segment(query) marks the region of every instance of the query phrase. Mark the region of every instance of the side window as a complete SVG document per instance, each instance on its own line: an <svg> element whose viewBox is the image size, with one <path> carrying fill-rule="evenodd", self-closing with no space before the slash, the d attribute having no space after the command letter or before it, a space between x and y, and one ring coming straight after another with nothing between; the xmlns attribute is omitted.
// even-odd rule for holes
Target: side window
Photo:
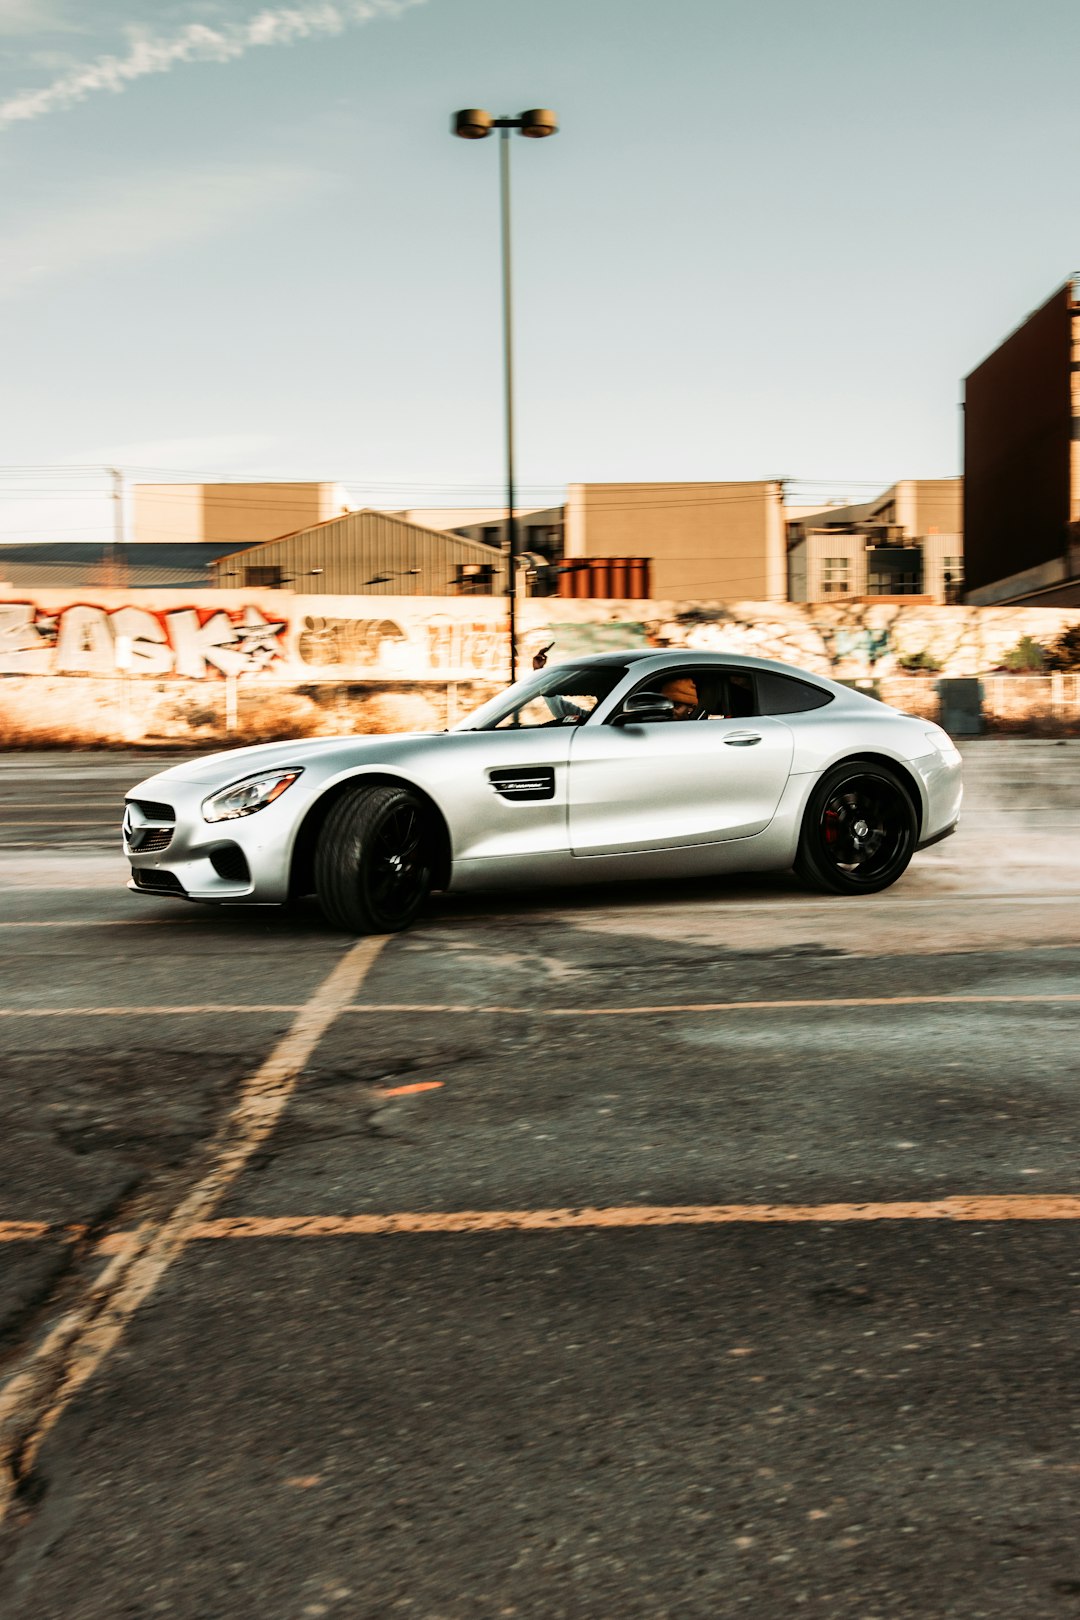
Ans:
<svg viewBox="0 0 1080 1620"><path fill-rule="evenodd" d="M753 677L750 672L713 666L697 668L683 665L664 671L655 672L635 688L635 692L656 692L671 698L676 704L675 719L703 721L747 717L757 713Z"/></svg>
<svg viewBox="0 0 1080 1620"><path fill-rule="evenodd" d="M778 716L799 713L823 707L832 701L833 694L795 678L766 671L757 671L757 682L759 713L764 716Z"/></svg>

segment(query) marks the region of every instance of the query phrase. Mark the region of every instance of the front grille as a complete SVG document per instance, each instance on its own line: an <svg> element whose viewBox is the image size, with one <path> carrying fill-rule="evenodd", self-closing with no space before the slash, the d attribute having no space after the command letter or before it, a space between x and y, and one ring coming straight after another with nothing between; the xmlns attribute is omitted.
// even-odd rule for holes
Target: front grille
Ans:
<svg viewBox="0 0 1080 1620"><path fill-rule="evenodd" d="M128 799L125 804L123 829L126 846L130 852L159 852L169 846L175 828L176 814L172 806L159 802Z"/></svg>
<svg viewBox="0 0 1080 1620"><path fill-rule="evenodd" d="M139 811L145 820L152 821L157 821L175 824L176 815L173 807L164 803L152 801L141 801L130 799L125 801Z"/></svg>
<svg viewBox="0 0 1080 1620"><path fill-rule="evenodd" d="M157 892L186 895L183 885L175 874L165 871L135 869L132 874L136 887Z"/></svg>
<svg viewBox="0 0 1080 1620"><path fill-rule="evenodd" d="M137 842L133 839L132 846L142 852L157 852L167 848L173 835L173 828L148 828L140 838L136 835Z"/></svg>

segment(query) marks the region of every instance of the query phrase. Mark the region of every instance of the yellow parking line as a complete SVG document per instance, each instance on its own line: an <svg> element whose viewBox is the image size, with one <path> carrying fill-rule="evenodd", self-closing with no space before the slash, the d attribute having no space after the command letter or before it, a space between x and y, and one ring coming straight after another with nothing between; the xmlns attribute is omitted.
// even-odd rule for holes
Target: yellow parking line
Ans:
<svg viewBox="0 0 1080 1620"><path fill-rule="evenodd" d="M349 1013L362 1013L523 1014L540 1017L590 1017L745 1011L933 1005L1066 1004L1080 1002L1080 993L1061 992L1044 994L956 994L860 997L796 998L592 1007L548 1007L474 1004L438 1004L404 1003L356 1004L344 1009Z"/></svg>
<svg viewBox="0 0 1080 1620"><path fill-rule="evenodd" d="M908 996L800 998L592 1007L539 1007L534 1005L397 1003L352 1004L342 1009L345 1014L471 1014L528 1016L542 1018L580 1018L730 1012L950 1005L1068 1005L1080 1002L1080 993L1063 992L1042 994L965 995L953 994ZM259 1013L293 1013L299 1011L302 1003L231 1004L194 1004L120 1005L100 1007L0 1008L0 1018L107 1017L132 1017Z"/></svg>
<svg viewBox="0 0 1080 1620"><path fill-rule="evenodd" d="M107 1017L129 1017L226 1014L298 1013L304 1004L291 1003L287 1004L235 1004L163 1005L87 1007L35 1008L0 1008L0 1018Z"/></svg>
<svg viewBox="0 0 1080 1620"><path fill-rule="evenodd" d="M328 1237L422 1233L437 1233L756 1224L850 1223L907 1220L938 1220L964 1222L1080 1220L1080 1196L1058 1195L948 1197L936 1200L795 1205L753 1204L655 1206L575 1207L526 1210L468 1210L430 1213L414 1212L337 1216L220 1218L195 1225L191 1235L197 1239Z"/></svg>
<svg viewBox="0 0 1080 1620"><path fill-rule="evenodd" d="M220 1218L194 1222L185 1234L187 1240L285 1239L436 1233L451 1233L763 1224L839 1224L930 1220L967 1223L1080 1220L1080 1195L962 1195L936 1199L808 1204L637 1205L600 1207L578 1206L546 1209L401 1212L344 1216L261 1216ZM34 1241L57 1231L77 1240L87 1230L82 1226L52 1227L48 1222L0 1222L0 1242ZM104 1235L96 1246L100 1255L127 1254L138 1233L116 1232Z"/></svg>

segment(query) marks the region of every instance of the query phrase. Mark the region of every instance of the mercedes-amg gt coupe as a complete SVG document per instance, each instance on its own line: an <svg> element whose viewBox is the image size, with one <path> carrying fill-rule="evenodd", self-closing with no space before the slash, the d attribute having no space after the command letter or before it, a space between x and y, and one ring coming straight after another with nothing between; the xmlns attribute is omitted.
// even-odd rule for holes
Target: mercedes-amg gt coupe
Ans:
<svg viewBox="0 0 1080 1620"><path fill-rule="evenodd" d="M901 877L915 852L947 836L957 825L962 795L960 755L945 731L839 683L773 661L741 656L648 649L605 653L545 667L514 684L446 732L311 739L240 748L194 759L144 780L127 795L122 836L134 891L218 904L279 903L314 893L330 924L355 933L389 933L408 927L432 892L623 879L670 879L791 869L814 888L849 895L879 892Z"/></svg>

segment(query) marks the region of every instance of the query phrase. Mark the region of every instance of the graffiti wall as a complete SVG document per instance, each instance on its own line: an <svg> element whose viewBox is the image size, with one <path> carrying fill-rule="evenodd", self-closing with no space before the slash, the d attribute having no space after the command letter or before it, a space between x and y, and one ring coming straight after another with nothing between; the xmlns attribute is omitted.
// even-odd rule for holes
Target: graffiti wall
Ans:
<svg viewBox="0 0 1080 1620"><path fill-rule="evenodd" d="M109 676L215 682L235 676L282 685L323 681L446 682L505 679L508 672L506 604L492 598L301 597L282 591L122 591L5 593L0 589L0 676ZM521 662L552 643L552 661L623 647L673 647L770 657L839 678L889 676L915 669L958 676L997 670L1024 637L1043 645L1080 620L1080 609L938 608L910 605L701 604L569 601L549 598L523 601L519 610Z"/></svg>

